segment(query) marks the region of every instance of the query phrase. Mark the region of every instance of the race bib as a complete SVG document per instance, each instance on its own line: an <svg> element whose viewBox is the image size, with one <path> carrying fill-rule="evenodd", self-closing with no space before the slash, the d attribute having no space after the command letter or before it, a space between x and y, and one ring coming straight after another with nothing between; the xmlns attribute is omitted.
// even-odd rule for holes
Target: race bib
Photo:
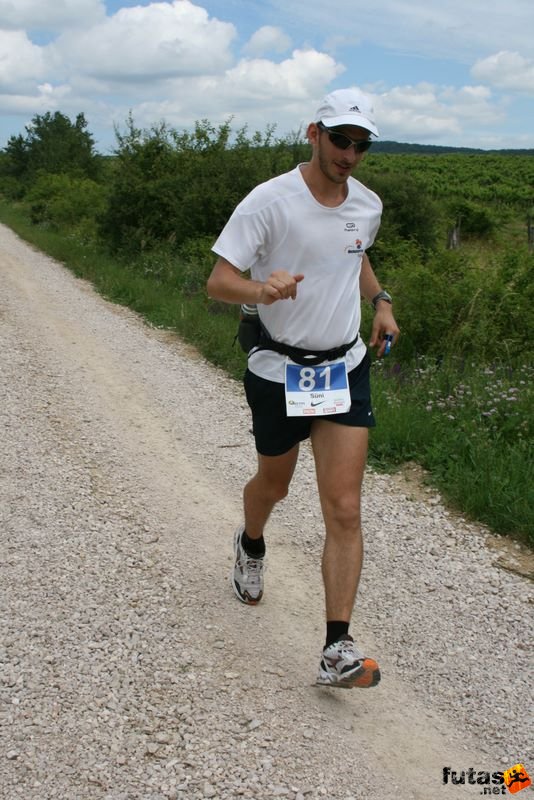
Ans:
<svg viewBox="0 0 534 800"><path fill-rule="evenodd" d="M319 416L345 413L350 409L351 399L348 384L347 371L345 359L343 358L325 365L313 366L305 366L297 364L287 359L285 370L285 387L286 409L287 416Z"/></svg>

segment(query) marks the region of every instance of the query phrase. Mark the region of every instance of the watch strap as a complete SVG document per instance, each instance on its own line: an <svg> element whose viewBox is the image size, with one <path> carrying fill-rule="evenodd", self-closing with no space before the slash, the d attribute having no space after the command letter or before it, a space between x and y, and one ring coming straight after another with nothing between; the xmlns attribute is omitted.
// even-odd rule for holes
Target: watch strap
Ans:
<svg viewBox="0 0 534 800"><path fill-rule="evenodd" d="M372 304L375 310L377 304L380 300L384 300L390 304L392 304L392 297L386 290L382 290L376 294L372 299Z"/></svg>

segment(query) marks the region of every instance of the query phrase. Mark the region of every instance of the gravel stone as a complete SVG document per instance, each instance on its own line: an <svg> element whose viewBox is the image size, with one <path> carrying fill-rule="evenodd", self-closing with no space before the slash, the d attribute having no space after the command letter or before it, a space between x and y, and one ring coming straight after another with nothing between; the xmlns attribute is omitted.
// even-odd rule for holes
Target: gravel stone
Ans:
<svg viewBox="0 0 534 800"><path fill-rule="evenodd" d="M440 496L391 476L366 471L363 501L366 559L351 629L359 645L381 663L383 681L372 691L338 692L313 685L325 632L320 560L324 534L309 444L303 444L291 492L274 513L266 532L268 567L264 600L252 609L237 602L229 585L233 531L241 519L241 491L256 465L249 415L242 388L170 333L145 325L134 313L106 302L89 286L0 226L0 725L0 796L1 800L166 800L307 798L432 800L451 797L451 786L442 784L443 767L494 771L534 762L528 709L532 707L532 584L519 571L501 566L507 543L497 543L487 530L448 511ZM455 796L473 788L455 786ZM511 559L525 556L517 547Z"/></svg>

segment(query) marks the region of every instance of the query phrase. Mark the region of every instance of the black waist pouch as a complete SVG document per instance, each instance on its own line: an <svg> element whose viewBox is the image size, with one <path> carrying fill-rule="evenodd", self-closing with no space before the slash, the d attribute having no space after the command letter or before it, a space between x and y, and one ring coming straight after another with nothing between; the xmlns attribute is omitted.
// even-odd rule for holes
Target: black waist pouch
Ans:
<svg viewBox="0 0 534 800"><path fill-rule="evenodd" d="M306 349L295 347L273 340L262 325L261 329L259 343L255 351L267 349L272 350L288 357L295 363L305 366L316 366L323 362L338 359L345 355L356 343L359 337L358 335L350 342L325 351L311 351Z"/></svg>
<svg viewBox="0 0 534 800"><path fill-rule="evenodd" d="M242 305L240 311L240 318L237 333L235 338L244 352L248 354L251 350L259 345L262 331L262 327L257 310L256 306Z"/></svg>
<svg viewBox="0 0 534 800"><path fill-rule="evenodd" d="M255 306L241 305L240 320L236 337L242 350L248 354L252 351L256 352L260 350L272 350L288 357L294 362L304 366L315 366L327 360L334 360L343 356L358 342L358 335L350 342L325 351L311 351L306 349L295 347L273 340L266 329L262 324Z"/></svg>

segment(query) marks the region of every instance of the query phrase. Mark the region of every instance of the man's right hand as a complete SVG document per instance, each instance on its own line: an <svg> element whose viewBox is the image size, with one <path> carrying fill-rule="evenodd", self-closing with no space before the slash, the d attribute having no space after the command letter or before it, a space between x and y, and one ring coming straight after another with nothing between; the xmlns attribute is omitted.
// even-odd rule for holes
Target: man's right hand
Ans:
<svg viewBox="0 0 534 800"><path fill-rule="evenodd" d="M279 270L272 273L261 286L260 295L257 302L266 305L270 305L279 300L290 299L295 299L297 294L297 284L301 282L304 278L303 274L292 275L283 270Z"/></svg>

